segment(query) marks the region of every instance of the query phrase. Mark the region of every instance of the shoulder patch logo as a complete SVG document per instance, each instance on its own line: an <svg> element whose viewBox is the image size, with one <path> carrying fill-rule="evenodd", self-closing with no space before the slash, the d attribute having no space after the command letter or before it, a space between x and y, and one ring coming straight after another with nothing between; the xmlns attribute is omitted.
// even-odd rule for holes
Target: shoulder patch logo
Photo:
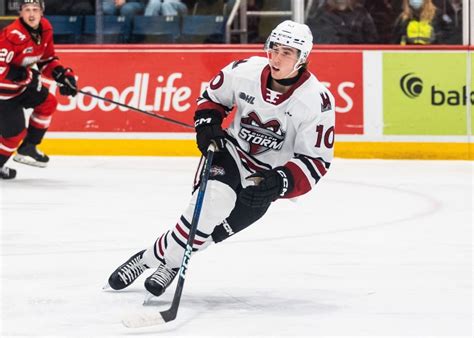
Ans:
<svg viewBox="0 0 474 338"><path fill-rule="evenodd" d="M18 36L21 41L22 41L26 39L26 35L25 35L18 30L16 29L15 29L10 32L13 34L19 35Z"/></svg>
<svg viewBox="0 0 474 338"><path fill-rule="evenodd" d="M234 69L238 66L243 63L245 63L249 60L245 59L240 60L236 61L232 64L232 69Z"/></svg>
<svg viewBox="0 0 474 338"><path fill-rule="evenodd" d="M331 110L332 108L331 102L328 94L324 92L325 93L320 93L321 99L321 112L325 112Z"/></svg>

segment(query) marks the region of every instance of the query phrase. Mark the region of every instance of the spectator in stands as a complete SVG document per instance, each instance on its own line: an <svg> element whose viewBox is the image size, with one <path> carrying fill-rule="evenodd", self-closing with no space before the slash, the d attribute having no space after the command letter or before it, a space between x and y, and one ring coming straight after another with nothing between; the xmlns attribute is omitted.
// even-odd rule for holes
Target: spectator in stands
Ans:
<svg viewBox="0 0 474 338"><path fill-rule="evenodd" d="M386 44L391 43L393 39L392 36L393 31L393 27L398 16L400 12L399 8L395 8L396 4L396 1L390 0L365 0L364 6L370 14L373 19L375 25L379 36L379 42Z"/></svg>
<svg viewBox="0 0 474 338"><path fill-rule="evenodd" d="M409 44L425 45L430 44L443 44L450 31L449 22L443 19L441 11L434 5L432 0L403 0L402 12L396 22L393 35L393 42L404 45Z"/></svg>
<svg viewBox="0 0 474 338"><path fill-rule="evenodd" d="M275 16L263 16L259 18L258 32L259 38L255 43L264 43L269 35L275 26L276 26L281 22L282 18ZM290 11L292 1L284 0L264 0L262 2L261 11Z"/></svg>
<svg viewBox="0 0 474 338"><path fill-rule="evenodd" d="M140 15L144 13L144 11L147 0L102 0L103 10L104 15L110 15L131 16Z"/></svg>
<svg viewBox="0 0 474 338"><path fill-rule="evenodd" d="M462 0L433 0L434 5L439 9L442 15L443 21L447 23L452 29L449 34L445 34L444 38L443 43L448 44L462 44L462 22L463 18L462 11Z"/></svg>
<svg viewBox="0 0 474 338"><path fill-rule="evenodd" d="M247 19L248 41L249 43L253 43L264 42L266 37L260 36L259 32L260 18L259 16L248 16ZM263 7L264 0L247 0L247 11L261 11ZM235 34L233 37L236 38Z"/></svg>
<svg viewBox="0 0 474 338"><path fill-rule="evenodd" d="M84 15L95 15L95 0L45 0L45 7L48 11L48 14L55 15L67 15L71 16Z"/></svg>
<svg viewBox="0 0 474 338"><path fill-rule="evenodd" d="M148 4L145 10L145 16L156 16L160 15L167 16L186 15L188 11L186 4L179 0L149 0Z"/></svg>
<svg viewBox="0 0 474 338"><path fill-rule="evenodd" d="M322 8L311 13L308 17L307 23L312 31L315 43L324 44L372 44L378 42L378 34L374 22L372 18L365 8L354 0L327 0L327 2Z"/></svg>
<svg viewBox="0 0 474 338"><path fill-rule="evenodd" d="M193 8L192 13L194 15L224 15L227 10L229 0L194 0L196 1L191 1L192 5L191 7L188 8ZM252 0L247 0L250 1Z"/></svg>

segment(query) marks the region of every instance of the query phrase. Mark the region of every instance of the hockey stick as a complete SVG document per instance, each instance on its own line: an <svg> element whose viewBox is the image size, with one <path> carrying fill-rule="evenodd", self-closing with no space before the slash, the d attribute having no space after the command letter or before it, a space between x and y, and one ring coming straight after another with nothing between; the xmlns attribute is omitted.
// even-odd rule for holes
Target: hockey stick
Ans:
<svg viewBox="0 0 474 338"><path fill-rule="evenodd" d="M105 101L126 108L157 118L162 120L182 126L187 128L194 129L194 126L188 124L180 121L169 118L165 116L147 111L121 103L116 101L87 92L80 89L76 89L79 93Z"/></svg>
<svg viewBox="0 0 474 338"><path fill-rule="evenodd" d="M107 102L138 112L166 121L172 123L191 129L196 129L192 125L176 120L169 118L165 116L147 111L122 103L103 97L82 90L78 88L73 84L66 78L65 81L66 85L80 93L84 95L88 96ZM64 86L64 84L57 83L60 86ZM47 80L43 82L48 82Z"/></svg>
<svg viewBox="0 0 474 338"><path fill-rule="evenodd" d="M167 310L161 312L157 314L149 315L141 315L133 318L129 318L122 321L123 325L129 328L138 328L162 324L173 320L176 318L180 302L186 276L186 272L188 267L192 252L194 239L196 234L200 215L202 208L208 180L214 154L216 147L212 142L208 148L207 155L202 169L200 184L192 219L189 235L179 272L179 276L171 307Z"/></svg>

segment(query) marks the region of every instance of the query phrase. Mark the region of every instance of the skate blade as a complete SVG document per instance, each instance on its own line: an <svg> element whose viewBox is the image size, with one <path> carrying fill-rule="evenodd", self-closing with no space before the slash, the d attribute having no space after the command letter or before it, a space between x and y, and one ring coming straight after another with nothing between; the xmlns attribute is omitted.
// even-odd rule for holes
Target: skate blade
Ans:
<svg viewBox="0 0 474 338"><path fill-rule="evenodd" d="M47 163L41 162L36 161L36 160L29 156L25 156L18 154L16 154L13 158L14 161L19 163L36 167L44 168L47 167Z"/></svg>
<svg viewBox="0 0 474 338"><path fill-rule="evenodd" d="M145 306L156 306L158 302L157 299L157 297L150 293L146 293L148 294L146 295L142 305Z"/></svg>
<svg viewBox="0 0 474 338"><path fill-rule="evenodd" d="M109 283L106 283L102 288L103 291L112 290L112 288Z"/></svg>

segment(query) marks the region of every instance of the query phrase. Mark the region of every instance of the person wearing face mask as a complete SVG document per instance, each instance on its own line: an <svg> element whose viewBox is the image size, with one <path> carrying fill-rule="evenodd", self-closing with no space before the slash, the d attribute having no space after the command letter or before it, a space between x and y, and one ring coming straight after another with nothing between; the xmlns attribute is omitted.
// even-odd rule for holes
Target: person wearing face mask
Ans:
<svg viewBox="0 0 474 338"><path fill-rule="evenodd" d="M326 4L316 10L310 10L307 22L313 33L315 43L322 44L371 44L378 43L379 39L376 27L372 18L365 8L355 0L327 0Z"/></svg>
<svg viewBox="0 0 474 338"><path fill-rule="evenodd" d="M442 15L438 8L433 4L432 0L403 0L402 7L402 12L396 22L393 35L393 43L402 44L418 45L439 44L443 43L447 34L450 30L449 23L442 19Z"/></svg>

